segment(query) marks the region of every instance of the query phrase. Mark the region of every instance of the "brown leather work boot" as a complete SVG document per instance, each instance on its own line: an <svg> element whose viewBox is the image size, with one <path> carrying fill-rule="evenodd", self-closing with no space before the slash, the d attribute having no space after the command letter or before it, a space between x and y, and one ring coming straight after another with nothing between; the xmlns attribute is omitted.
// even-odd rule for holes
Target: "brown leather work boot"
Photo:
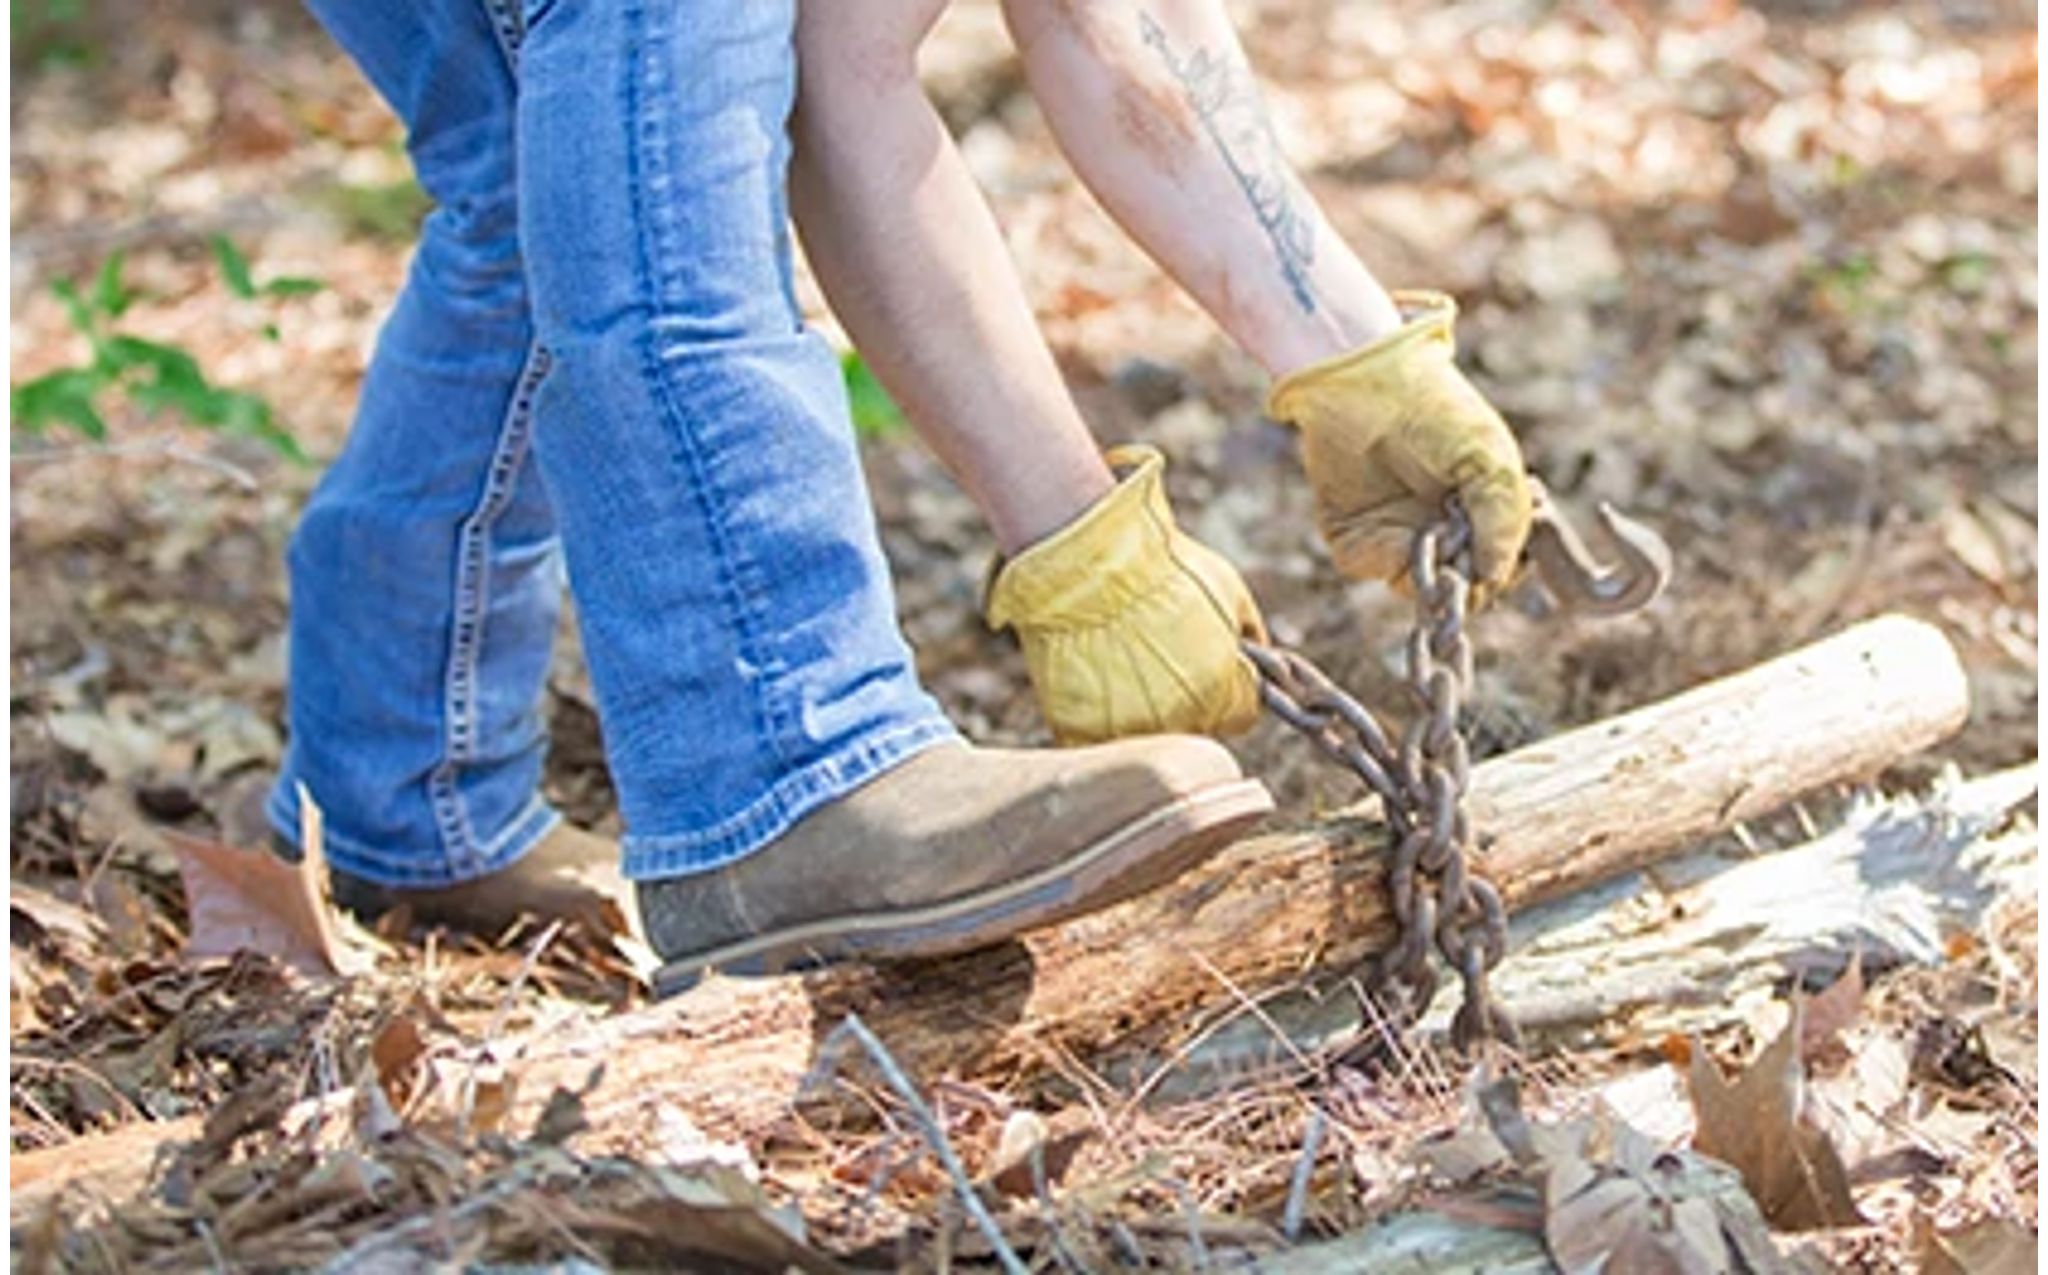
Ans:
<svg viewBox="0 0 2048 1275"><path fill-rule="evenodd" d="M1231 753L1209 739L1157 735L1077 749L1014 751L946 744L928 750L806 817L772 843L737 862L712 871L637 883L645 937L667 963L655 977L657 995L682 991L709 969L753 975L849 958L883 959L932 956L986 946L1033 928L1098 909L1165 883L1232 842L1273 807L1262 783L1243 777Z"/></svg>
<svg viewBox="0 0 2048 1275"><path fill-rule="evenodd" d="M620 910L614 916L627 917L627 892L619 866L618 844L563 822L514 863L481 877L443 887L396 887L379 885L330 867L333 902L366 923L402 905L409 908L416 923L453 929L488 939L499 935L524 915L545 923L558 919L582 925L600 936L613 926L603 908L607 900Z"/></svg>
<svg viewBox="0 0 2048 1275"><path fill-rule="evenodd" d="M408 906L415 921L428 926L442 926L487 939L498 937L524 915L546 923L558 919L585 925L599 935L614 927L617 917L630 919L629 892L620 869L620 852L616 842L562 822L516 862L480 878L444 887L394 887L379 885L329 865L332 902L367 924L397 907ZM272 851L295 863L301 856L297 844L270 829L263 807L271 780L260 774L240 784L224 801L223 835L231 844L254 847L268 844ZM620 910L607 917L607 901Z"/></svg>

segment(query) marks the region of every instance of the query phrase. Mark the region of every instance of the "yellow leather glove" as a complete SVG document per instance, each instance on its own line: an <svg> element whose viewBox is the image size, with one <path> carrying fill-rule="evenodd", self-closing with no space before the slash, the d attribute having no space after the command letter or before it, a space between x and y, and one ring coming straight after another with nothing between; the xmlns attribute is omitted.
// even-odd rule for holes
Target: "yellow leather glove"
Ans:
<svg viewBox="0 0 2048 1275"><path fill-rule="evenodd" d="M1268 397L1268 414L1301 430L1304 468L1314 495L1318 525L1340 572L1351 577L1405 584L1414 532L1441 514L1446 496L1457 493L1473 527L1474 581L1490 592L1510 582L1529 531L1532 505L1520 449L1505 423L1453 363L1455 302L1441 293L1413 292L1394 296L1409 321L1399 331L1351 353L1295 372L1276 383Z"/></svg>
<svg viewBox="0 0 2048 1275"><path fill-rule="evenodd" d="M985 613L991 626L1016 628L1042 711L1060 744L1093 743L1133 734L1176 732L1218 734L1242 733L1256 722L1260 707L1257 672L1238 650L1241 636L1265 640L1264 624L1241 576L1223 557L1185 535L1175 524L1163 487L1163 457L1148 446L1112 450L1107 458L1120 475L1118 485L1074 522L1031 546L998 568L989 591Z"/></svg>

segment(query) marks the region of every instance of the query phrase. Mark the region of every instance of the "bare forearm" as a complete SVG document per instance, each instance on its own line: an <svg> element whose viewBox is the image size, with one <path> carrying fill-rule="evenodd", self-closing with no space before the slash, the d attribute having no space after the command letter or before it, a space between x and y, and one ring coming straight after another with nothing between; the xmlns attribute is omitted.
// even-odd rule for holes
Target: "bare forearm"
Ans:
<svg viewBox="0 0 2048 1275"><path fill-rule="evenodd" d="M1006 552L1013 552L1065 524L1111 487L1112 480L1042 338L992 216L914 75L914 42L898 0L882 0L890 12L872 12L858 0L827 0L802 6L798 36L801 84L791 189L793 211L811 263L833 307L876 374L935 452L978 501Z"/></svg>
<svg viewBox="0 0 2048 1275"><path fill-rule="evenodd" d="M1399 316L1383 288L1335 232L1282 153L1254 80L1220 0L1108 0L1086 5L1064 0L1005 0L1005 8L1033 93L1077 172L1119 222L1246 349L1276 376L1346 351L1398 327Z"/></svg>

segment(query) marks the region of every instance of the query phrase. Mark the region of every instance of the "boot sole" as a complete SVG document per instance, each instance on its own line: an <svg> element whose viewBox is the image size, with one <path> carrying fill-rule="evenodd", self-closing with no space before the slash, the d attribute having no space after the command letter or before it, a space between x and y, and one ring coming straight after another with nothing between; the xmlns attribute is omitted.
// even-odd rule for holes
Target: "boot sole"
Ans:
<svg viewBox="0 0 2048 1275"><path fill-rule="evenodd" d="M758 976L812 968L848 959L885 960L942 956L986 947L1021 933L1106 908L1167 883L1230 845L1273 808L1271 795L1259 780L1241 780L1192 793L1102 838L1067 859L1025 877L936 905L807 922L669 962L654 973L653 988L657 998L685 992L713 969L729 975Z"/></svg>

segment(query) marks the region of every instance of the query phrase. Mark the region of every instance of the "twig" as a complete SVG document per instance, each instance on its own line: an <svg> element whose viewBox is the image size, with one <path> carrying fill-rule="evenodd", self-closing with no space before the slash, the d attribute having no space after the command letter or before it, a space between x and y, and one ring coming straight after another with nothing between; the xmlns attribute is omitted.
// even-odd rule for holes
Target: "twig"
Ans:
<svg viewBox="0 0 2048 1275"><path fill-rule="evenodd" d="M387 1230L366 1236L320 1267L320 1275L338 1275L366 1268L364 1259L372 1254L409 1241L413 1236L461 1221L492 1207L529 1186L525 1173L517 1173L445 1211L436 1210L413 1217Z"/></svg>
<svg viewBox="0 0 2048 1275"><path fill-rule="evenodd" d="M529 980L543 952L561 932L564 926L564 919L556 918L541 932L530 946L512 982L501 999L485 1035L486 1048L497 1041L501 1034L515 1002Z"/></svg>
<svg viewBox="0 0 2048 1275"><path fill-rule="evenodd" d="M1208 1269L1212 1264L1212 1259L1202 1235L1200 1214L1184 1182L1176 1177L1167 1180L1180 1205L1186 1228L1195 1269Z"/></svg>
<svg viewBox="0 0 2048 1275"><path fill-rule="evenodd" d="M137 458L166 460L192 465L227 479L243 491L252 492L262 489L259 480L247 470L230 462L192 450L174 441L165 440L153 443L86 444L27 454L10 454L10 465L41 465L81 459L106 459Z"/></svg>
<svg viewBox="0 0 2048 1275"><path fill-rule="evenodd" d="M221 1247L213 1228L205 1217L196 1217L194 1221L194 1225L206 1248L214 1270L224 1275L231 1269L225 1253Z"/></svg>
<svg viewBox="0 0 2048 1275"><path fill-rule="evenodd" d="M1322 1104L1315 1104L1304 1135L1303 1144L1292 1175L1282 1221L1282 1233L1290 1244L1298 1241L1308 1191L1328 1121L1326 1112Z"/></svg>
<svg viewBox="0 0 2048 1275"><path fill-rule="evenodd" d="M934 1115L891 1054L856 1013L849 1013L819 1047L817 1063L799 1087L799 1096L811 1092L834 1070L845 1038L850 1037L860 1044L892 1090L904 1101L914 1122L947 1172L966 1211L989 1242L1004 1270L1012 1275L1028 1275L1028 1269L1008 1243L973 1184Z"/></svg>
<svg viewBox="0 0 2048 1275"><path fill-rule="evenodd" d="M1194 949L1183 946L1182 951L1231 994L1247 1012L1256 1018L1288 1052L1304 1072L1313 1074L1316 1069L1313 1063L1255 999L1248 994L1204 954Z"/></svg>
<svg viewBox="0 0 2048 1275"><path fill-rule="evenodd" d="M1062 1269L1080 1275L1085 1275L1085 1267L1074 1258L1066 1245L1045 1172L1044 1144L1041 1140L1030 1148L1028 1159L1034 1191L1055 1260Z"/></svg>
<svg viewBox="0 0 2048 1275"><path fill-rule="evenodd" d="M1272 1032L1278 1035L1304 1066L1308 1065L1298 1050L1259 1007L1258 1002L1233 984L1219 969L1191 949L1183 948L1184 952L1198 961L1228 989L1236 994L1236 1003L1229 1012L1198 1031L1176 1048L1144 1078L1122 1105L1118 1115L1120 1119L1141 1106L1161 1083L1206 1042L1247 1013L1257 1014ZM1282 996L1288 989L1283 987L1267 992L1268 997Z"/></svg>

